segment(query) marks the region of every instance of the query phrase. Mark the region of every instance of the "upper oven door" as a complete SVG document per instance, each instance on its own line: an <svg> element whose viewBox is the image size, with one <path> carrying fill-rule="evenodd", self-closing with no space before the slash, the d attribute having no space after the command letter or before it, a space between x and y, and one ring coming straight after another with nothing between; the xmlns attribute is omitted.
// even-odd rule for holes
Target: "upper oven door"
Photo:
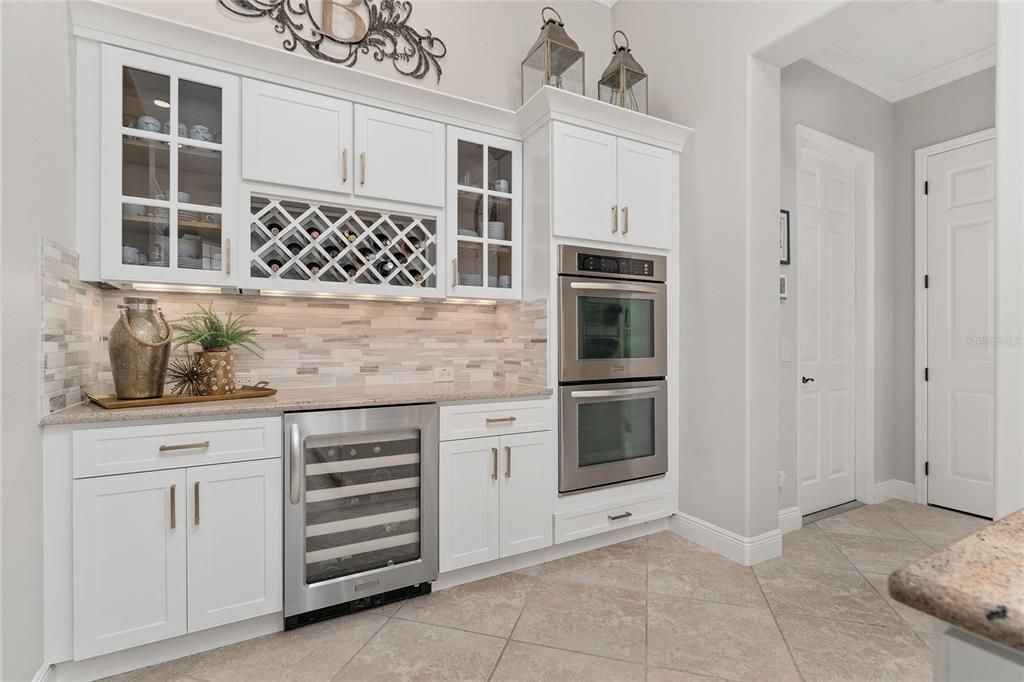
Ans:
<svg viewBox="0 0 1024 682"><path fill-rule="evenodd" d="M667 373L666 350L666 297L664 284L623 281L612 281L593 278L560 276L560 339L559 382L637 378L664 377Z"/></svg>

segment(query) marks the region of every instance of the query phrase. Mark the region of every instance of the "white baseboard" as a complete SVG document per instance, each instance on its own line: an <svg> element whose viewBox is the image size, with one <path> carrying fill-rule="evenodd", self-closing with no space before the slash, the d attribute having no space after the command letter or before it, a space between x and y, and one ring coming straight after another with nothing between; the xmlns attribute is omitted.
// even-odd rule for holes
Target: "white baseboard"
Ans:
<svg viewBox="0 0 1024 682"><path fill-rule="evenodd" d="M676 512L670 520L670 529L676 534L746 566L750 566L782 555L782 533L777 529L752 537L745 537L700 519L681 512Z"/></svg>
<svg viewBox="0 0 1024 682"><path fill-rule="evenodd" d="M785 534L802 528L802 515L799 508L795 506L779 510L778 514L779 518L779 529L781 533Z"/></svg>
<svg viewBox="0 0 1024 682"><path fill-rule="evenodd" d="M915 485L912 483L895 479L890 479L876 484L874 488L874 503L878 503L883 502L889 499L897 499L915 503Z"/></svg>
<svg viewBox="0 0 1024 682"><path fill-rule="evenodd" d="M56 670L55 666L47 664L43 664L33 677L31 682L55 682L56 678Z"/></svg>

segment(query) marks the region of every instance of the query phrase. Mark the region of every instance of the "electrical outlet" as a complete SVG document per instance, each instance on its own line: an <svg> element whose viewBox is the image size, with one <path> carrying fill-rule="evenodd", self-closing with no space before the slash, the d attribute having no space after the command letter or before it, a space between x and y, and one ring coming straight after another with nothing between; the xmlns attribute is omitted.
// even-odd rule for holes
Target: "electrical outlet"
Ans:
<svg viewBox="0 0 1024 682"><path fill-rule="evenodd" d="M236 373L235 379L237 386L254 386L259 382L258 375L254 372L248 372L244 373Z"/></svg>
<svg viewBox="0 0 1024 682"><path fill-rule="evenodd" d="M434 382L440 383L443 382L454 382L454 370L450 367L436 367L433 371L433 376Z"/></svg>

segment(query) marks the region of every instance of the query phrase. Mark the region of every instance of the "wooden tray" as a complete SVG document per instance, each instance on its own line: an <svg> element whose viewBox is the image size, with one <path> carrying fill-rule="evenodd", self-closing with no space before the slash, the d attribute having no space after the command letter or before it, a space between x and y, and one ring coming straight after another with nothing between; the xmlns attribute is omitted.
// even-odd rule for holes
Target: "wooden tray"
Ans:
<svg viewBox="0 0 1024 682"><path fill-rule="evenodd" d="M105 409L118 409L136 407L147 407L194 403L227 400L267 397L275 395L277 391L272 388L257 388L250 386L244 386L232 393L224 395L194 396L179 396L168 394L158 398L126 399L120 400L113 394L104 394L96 395L85 393L89 400Z"/></svg>

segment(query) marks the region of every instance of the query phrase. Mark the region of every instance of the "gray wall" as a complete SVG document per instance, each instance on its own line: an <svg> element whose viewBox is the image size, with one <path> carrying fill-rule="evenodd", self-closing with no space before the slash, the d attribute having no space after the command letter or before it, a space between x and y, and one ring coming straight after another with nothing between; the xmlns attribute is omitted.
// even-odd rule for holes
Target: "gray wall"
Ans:
<svg viewBox="0 0 1024 682"><path fill-rule="evenodd" d="M782 207L792 211L795 205L795 125L802 124L875 153L875 244L876 292L875 481L892 478L892 290L893 117L891 103L806 61L800 61L782 70L781 126L782 164L781 187ZM786 472L786 481L779 495L779 509L796 506L796 403L799 382L796 350L797 270L800 257L794 230L791 240L792 265L781 268L788 277L789 298L780 305L780 344L791 348L790 362L780 362L780 468Z"/></svg>
<svg viewBox="0 0 1024 682"><path fill-rule="evenodd" d="M914 460L915 437L914 410L915 283L914 278L915 201L914 154L915 150L977 131L993 127L995 123L995 67L919 95L897 102L894 107L894 218L893 253L896 266L894 272L894 451L893 478L911 482L915 481Z"/></svg>

